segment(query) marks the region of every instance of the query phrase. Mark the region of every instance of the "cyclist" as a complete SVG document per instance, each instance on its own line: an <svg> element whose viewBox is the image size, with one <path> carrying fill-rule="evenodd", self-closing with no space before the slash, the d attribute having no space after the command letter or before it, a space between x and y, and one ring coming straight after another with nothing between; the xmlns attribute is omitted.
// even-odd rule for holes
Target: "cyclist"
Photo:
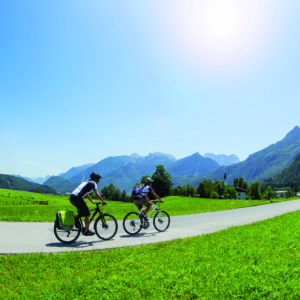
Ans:
<svg viewBox="0 0 300 300"><path fill-rule="evenodd" d="M151 208L152 207L152 203L148 196L148 193L150 193L157 199L161 202L161 203L165 201L161 199L154 191L152 187L153 180L150 177L146 178L144 187L139 191L137 195L133 196L133 201L137 207L141 212L140 215L148 222L147 214ZM143 205L146 206L146 209L143 209Z"/></svg>
<svg viewBox="0 0 300 300"><path fill-rule="evenodd" d="M103 199L99 193L97 189L97 186L100 181L102 177L98 174L93 172L90 176L90 180L82 183L73 191L70 197L70 201L72 205L74 205L78 210L80 218L81 217L85 217L85 227L83 230L83 234L89 236L96 234L90 230L89 231L90 219L90 212L88 207L86 203L83 198L87 197L91 203L95 204L97 203L93 200L92 200L89 194L90 192L94 192L99 200L102 201L102 205L105 205L106 203Z"/></svg>

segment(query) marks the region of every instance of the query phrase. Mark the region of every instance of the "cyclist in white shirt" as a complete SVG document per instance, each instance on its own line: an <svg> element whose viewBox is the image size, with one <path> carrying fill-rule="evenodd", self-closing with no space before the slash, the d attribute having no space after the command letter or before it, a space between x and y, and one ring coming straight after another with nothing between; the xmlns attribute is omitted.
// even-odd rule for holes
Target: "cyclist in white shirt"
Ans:
<svg viewBox="0 0 300 300"><path fill-rule="evenodd" d="M147 222L148 221L147 216L146 216L152 206L152 203L148 196L148 193L150 193L157 199L161 202L164 202L154 191L152 187L153 180L150 178L146 178L145 185L139 192L138 195L133 196L133 201L136 205L139 210L141 210L141 213ZM143 209L143 206L146 206L146 209Z"/></svg>
<svg viewBox="0 0 300 300"><path fill-rule="evenodd" d="M105 205L106 203L101 196L98 191L97 186L100 181L102 177L98 174L93 172L90 176L90 180L82 183L73 191L70 197L70 200L71 204L75 206L78 210L79 216L81 217L85 217L85 229L83 230L83 234L86 235L94 235L95 233L89 230L90 220L90 212L88 207L86 203L83 198L87 197L91 203L95 204L96 202L92 200L89 194L89 193L94 192L99 200L102 201L102 205Z"/></svg>

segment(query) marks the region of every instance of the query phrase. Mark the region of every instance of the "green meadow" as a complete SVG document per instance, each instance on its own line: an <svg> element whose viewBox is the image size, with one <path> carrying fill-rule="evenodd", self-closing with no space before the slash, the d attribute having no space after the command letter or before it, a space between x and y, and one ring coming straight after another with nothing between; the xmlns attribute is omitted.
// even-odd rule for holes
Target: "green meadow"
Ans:
<svg viewBox="0 0 300 300"><path fill-rule="evenodd" d="M17 191L5 189L0 189L0 221L42 222L49 222L54 221L57 210L63 210L68 209L76 212L75 207L70 204L69 198L65 196L49 195L29 192ZM164 198L165 202L164 204L158 204L172 216L223 210L265 204L276 201L283 201L281 200L226 200L194 198L174 196ZM128 212L136 210L136 206L132 203L128 203L115 201L108 201L106 206L102 207L104 212L107 212L113 215L118 219L122 219ZM87 199L87 202L90 208L95 207Z"/></svg>
<svg viewBox="0 0 300 300"><path fill-rule="evenodd" d="M56 254L4 255L0 256L0 295L6 299L122 299L300 299L300 212L294 212L268 220L248 225L237 227L211 234L190 238L137 247L122 248L109 250Z"/></svg>

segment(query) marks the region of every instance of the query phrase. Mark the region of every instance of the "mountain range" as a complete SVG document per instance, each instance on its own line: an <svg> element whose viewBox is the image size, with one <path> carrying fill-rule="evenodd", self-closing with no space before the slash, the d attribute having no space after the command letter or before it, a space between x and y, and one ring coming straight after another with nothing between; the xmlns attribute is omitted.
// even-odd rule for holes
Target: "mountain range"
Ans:
<svg viewBox="0 0 300 300"><path fill-rule="evenodd" d="M193 178L196 177L203 176L213 170L220 166L214 159L202 156L198 153L195 153L190 156L177 160L173 155L156 152L145 156L141 156L137 154L109 157L106 158L93 165L90 164L72 168L65 173L59 175L60 177L77 184L89 178L89 176L92 172L96 172L103 176L101 183L104 187L111 183L120 189L129 192L135 184L140 180L142 176L147 175L151 176L157 165L163 165L171 173L174 178L174 182L187 180L187 175ZM50 178L52 182L46 181L45 184L57 189L60 183L53 182L59 178L54 179ZM223 162L229 164L233 157L238 160L237 156L228 156L228 161L226 161L226 155L222 155ZM218 155L215 155L216 160L220 158Z"/></svg>
<svg viewBox="0 0 300 300"><path fill-rule="evenodd" d="M196 153L178 160L170 154L158 153L151 153L146 156L141 156L137 154L109 157L102 160L95 164L88 164L71 168L66 172L48 179L45 183L63 193L71 191L75 185L85 180L89 179L89 175L93 172L97 172L103 176L100 187L106 186L112 183L121 190L126 190L128 193L136 183L140 181L141 177L145 175L152 175L157 165L163 165L172 174L174 186L188 184L197 186L203 179L222 180L225 173L227 174L228 183L232 183L234 178L238 177L242 177L250 183L254 181L264 181L271 177L273 177L291 165L292 163L300 153L300 129L297 125L280 141L264 149L252 154L245 160L240 162L236 155L217 155L210 153L203 155Z"/></svg>
<svg viewBox="0 0 300 300"><path fill-rule="evenodd" d="M206 179L222 179L225 172L229 183L232 183L234 178L238 177L242 177L249 182L262 181L277 174L292 163L300 152L300 128L297 126L292 130L280 141L262 150L250 155L246 160L237 164L219 168L206 175Z"/></svg>
<svg viewBox="0 0 300 300"><path fill-rule="evenodd" d="M277 174L290 165L300 152L300 128L296 125L283 139L276 143L269 146L262 150L252 154L244 161L240 162L235 155L228 156L222 155L206 154L202 157L199 153L195 153L187 157L177 160L172 155L160 153L152 153L145 157L135 154L127 156L108 157L93 165L89 166L82 171L73 173L73 176L68 178L71 182L80 182L89 178L89 174L94 171L100 173L103 177L102 183L104 186L112 183L122 190L130 191L134 184L139 181L142 176L147 175L151 176L155 169L156 165L162 164L172 174L174 186L188 183L197 186L201 180L208 179L217 180L222 180L225 173L227 174L228 183L232 183L235 177L242 177L250 183L256 181L262 181ZM65 177L65 173L59 176Z"/></svg>

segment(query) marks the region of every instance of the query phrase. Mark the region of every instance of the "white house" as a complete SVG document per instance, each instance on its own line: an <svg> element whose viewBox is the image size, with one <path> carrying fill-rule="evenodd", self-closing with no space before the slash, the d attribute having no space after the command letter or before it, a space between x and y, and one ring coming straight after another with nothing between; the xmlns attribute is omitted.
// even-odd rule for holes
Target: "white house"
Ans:
<svg viewBox="0 0 300 300"><path fill-rule="evenodd" d="M248 191L244 189L237 187L235 187L236 190L238 195L236 199L245 200L246 200Z"/></svg>

